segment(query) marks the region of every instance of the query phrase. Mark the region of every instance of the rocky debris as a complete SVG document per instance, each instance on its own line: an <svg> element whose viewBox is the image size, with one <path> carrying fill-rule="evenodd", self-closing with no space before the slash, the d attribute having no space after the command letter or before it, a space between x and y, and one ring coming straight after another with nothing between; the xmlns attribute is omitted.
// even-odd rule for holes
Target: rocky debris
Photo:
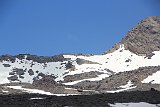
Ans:
<svg viewBox="0 0 160 107"><path fill-rule="evenodd" d="M153 86L148 84L149 85L145 85L142 83L140 82L142 81L150 75L153 75L151 74L155 73L160 70L160 66L155 66L151 67L142 67L138 69L130 71L121 72L116 74L114 74L100 81L83 81L74 85L75 88L80 88L89 90L93 90L101 92L102 91L117 90L119 86L126 85L129 80L135 85L137 86L137 88L132 90L142 90L146 89L148 90L154 86L154 88L156 88L158 91L158 87L160 91L160 89L159 85L155 85L155 87L153 84ZM143 88L144 87L146 88Z"/></svg>
<svg viewBox="0 0 160 107"><path fill-rule="evenodd" d="M145 55L149 58L151 58L153 54L151 53L154 51L159 51L160 49L160 17L154 16L153 17L149 17L143 20L129 32L127 34L120 42L113 46L114 47L107 52L105 53L109 53L114 51L118 49L119 49L120 45L123 44L124 44L125 49L127 49L136 54L141 55Z"/></svg>
<svg viewBox="0 0 160 107"><path fill-rule="evenodd" d="M20 75L19 74L19 78L24 79L24 76Z"/></svg>
<svg viewBox="0 0 160 107"><path fill-rule="evenodd" d="M15 72L9 72L9 75L15 75Z"/></svg>
<svg viewBox="0 0 160 107"><path fill-rule="evenodd" d="M144 83L140 83L135 85L138 86L134 89L133 89L129 91L134 91L138 90L142 91L146 91L150 90L154 88L154 90L156 90L160 91L160 84L156 84Z"/></svg>
<svg viewBox="0 0 160 107"><path fill-rule="evenodd" d="M8 64L3 64L4 67L10 67L12 65Z"/></svg>
<svg viewBox="0 0 160 107"><path fill-rule="evenodd" d="M39 73L38 76L43 77L41 78L45 77L45 74L41 73ZM55 80L55 77L54 78Z"/></svg>
<svg viewBox="0 0 160 107"><path fill-rule="evenodd" d="M13 76L8 77L8 80L14 81L18 81L18 76L17 75L13 75Z"/></svg>
<svg viewBox="0 0 160 107"><path fill-rule="evenodd" d="M73 86L78 89L81 88L79 89L90 90L95 90L95 92L100 83L99 81L91 81L85 80L87 81L83 81L78 83Z"/></svg>
<svg viewBox="0 0 160 107"><path fill-rule="evenodd" d="M138 69L130 71L122 72L121 72L117 74L109 76L111 77L106 78L101 81L100 82L99 87L97 87L97 90L116 90L117 88L117 87L127 84L128 81L130 80L133 84L138 85L138 84L142 84L141 81L142 81L150 75L151 75L156 72L160 70L160 66L156 66L152 67L142 67Z"/></svg>
<svg viewBox="0 0 160 107"><path fill-rule="evenodd" d="M34 75L34 73L32 69L29 69L28 72L30 76Z"/></svg>
<svg viewBox="0 0 160 107"><path fill-rule="evenodd" d="M12 72L14 72L18 75L24 75L26 71L26 70L21 69L17 68L14 68Z"/></svg>
<svg viewBox="0 0 160 107"><path fill-rule="evenodd" d="M65 64L65 68L71 70L69 71L74 71L75 70L75 66L73 65L71 61L67 61L69 62Z"/></svg>
<svg viewBox="0 0 160 107"><path fill-rule="evenodd" d="M104 68L104 70L113 75L114 74L116 73L106 68L105 70Z"/></svg>
<svg viewBox="0 0 160 107"><path fill-rule="evenodd" d="M22 94L24 93L20 90L17 90L9 88L5 86L0 86L0 95L9 95L13 94L12 95L18 94Z"/></svg>
<svg viewBox="0 0 160 107"><path fill-rule="evenodd" d="M128 59L124 62L131 62L131 59Z"/></svg>
<svg viewBox="0 0 160 107"><path fill-rule="evenodd" d="M86 79L90 78L94 78L101 74L103 74L103 73L96 71L92 71L90 72L86 72L79 74L72 75L68 75L63 78L65 80L62 82L70 82L78 80Z"/></svg>
<svg viewBox="0 0 160 107"><path fill-rule="evenodd" d="M1 55L0 58L0 62L5 61L12 61L10 62L14 63L16 58L11 55L7 55L9 54L5 55Z"/></svg>
<svg viewBox="0 0 160 107"><path fill-rule="evenodd" d="M6 54L8 55L1 55L0 58L1 63L3 61L12 61L10 62L14 63L17 57L20 61L21 60L26 58L27 60L31 60L35 62L42 63L52 62L56 62L60 61L60 62L69 60L71 59L66 58L65 59L61 53L61 55L49 56L39 56L27 54L22 54L16 55L14 56L10 55Z"/></svg>
<svg viewBox="0 0 160 107"><path fill-rule="evenodd" d="M69 82L91 78L94 78L103 73L97 71L85 72L81 74L69 75L68 75L64 77L64 81L60 82L56 82L55 79L56 77L53 75L45 75L41 70L39 71L33 71L31 68L35 66L35 62L38 62L38 66L42 66L43 71L48 66L52 67L53 66L46 63L49 62L61 62L60 66L55 64L55 68L53 67L53 69L61 71L63 67L67 68L63 71L65 72L63 76L71 71L73 71L77 70L74 64L77 63L76 66L80 66L84 64L100 64L97 62L86 60L82 58L78 58L72 62L71 58L66 58L61 54L62 55L50 56L39 56L27 54L21 54L13 56L9 55L4 55L0 56L0 62L7 61L14 63L17 58L21 61L20 62L17 60L16 64L21 64L23 63L28 64L22 59L29 60L30 68L25 69L25 70L21 68L14 68L16 67L9 64L4 64L2 63L4 67L10 67L9 69L12 67L12 71L8 71L9 75L8 80L13 81L19 81L20 78L23 79L26 72L31 76L35 74L38 76L34 76L33 80L34 82L30 86L31 88L35 88L47 90L54 93L67 93L67 91L61 83L65 82ZM160 51L160 17L150 17L143 20L129 32L128 33L125 37L110 50L106 53L109 53L119 49L120 46L124 45L124 48L138 55L143 55L147 56L144 58L148 58L151 59L154 54L153 52L156 51ZM72 88L85 90L86 89L91 90L95 90L101 92L101 91L116 90L121 86L127 84L128 81L131 81L134 85L138 86L136 88L131 90L149 90L152 88L157 89L155 90L160 90L160 86L157 84L150 84L152 83L144 84L140 82L144 80L144 79L151 75L159 70L160 70L160 66L154 66L156 67L151 66L153 67L142 67L135 70L117 73L117 75L114 71L110 71L108 68L102 70L105 72L109 72L110 76L100 81L83 81L79 83L72 86ZM84 56L88 57L93 55L74 54L70 54L70 55L79 56ZM125 62L128 67L129 63L133 60L129 59L126 59ZM121 53L124 50L120 50ZM25 67L27 66L23 65L21 66ZM81 94L82 92L79 91ZM107 60L106 63L108 63ZM67 70L66 72L64 71Z"/></svg>
<svg viewBox="0 0 160 107"><path fill-rule="evenodd" d="M11 95L13 94L5 95L1 95L0 98L0 105L4 107L111 107L110 104L119 103L127 103L134 102L132 103L146 102L152 104L154 105L152 106L158 106L160 103L160 92L158 91L135 91L133 92L125 92L110 94L112 93L104 94L85 95L77 96L71 96L73 95L67 96L59 96L61 97L55 96L51 96L35 94L28 94L22 93L24 94ZM31 101L31 98L44 98L42 99L32 99Z"/></svg>
<svg viewBox="0 0 160 107"><path fill-rule="evenodd" d="M99 64L99 63L86 60L84 59L78 58L77 57L76 62L78 65L87 64Z"/></svg>
<svg viewBox="0 0 160 107"><path fill-rule="evenodd" d="M64 86L61 84L56 82L55 79L56 77L52 75L43 75L42 79L34 80L32 84L28 87L26 88L40 89L40 90L49 91L47 92L56 93L54 94L58 93L61 94L59 93L64 93Z"/></svg>
<svg viewBox="0 0 160 107"><path fill-rule="evenodd" d="M56 62L61 61L59 62L65 61L70 59L68 59L63 57L63 55L57 55L49 57L47 56L41 56L31 55L27 55L27 58L25 59L29 60L33 60L34 62L43 63L52 62Z"/></svg>

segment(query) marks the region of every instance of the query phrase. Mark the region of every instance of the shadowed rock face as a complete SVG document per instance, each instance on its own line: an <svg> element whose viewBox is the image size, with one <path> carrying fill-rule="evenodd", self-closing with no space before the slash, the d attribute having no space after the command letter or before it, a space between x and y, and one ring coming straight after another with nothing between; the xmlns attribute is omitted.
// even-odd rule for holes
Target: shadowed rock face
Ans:
<svg viewBox="0 0 160 107"><path fill-rule="evenodd" d="M144 54L150 57L151 55L152 57L152 52L155 51L159 51L160 49L160 17L153 16L155 17L149 17L143 20L129 32L127 34L120 42L113 46L113 48L107 52L105 53L109 53L114 51L119 48L121 44L124 44L125 48L126 49L127 49L136 54Z"/></svg>

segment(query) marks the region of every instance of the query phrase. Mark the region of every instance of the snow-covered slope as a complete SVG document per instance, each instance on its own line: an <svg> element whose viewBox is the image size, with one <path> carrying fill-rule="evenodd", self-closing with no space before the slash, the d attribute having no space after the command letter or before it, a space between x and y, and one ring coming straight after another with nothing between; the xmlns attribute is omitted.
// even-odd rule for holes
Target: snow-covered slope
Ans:
<svg viewBox="0 0 160 107"><path fill-rule="evenodd" d="M87 72L96 71L102 73L93 78L86 78L69 82L63 84L68 85L73 85L79 82L86 81L86 80L91 81L98 81L110 76L110 75L115 74L121 72L134 70L139 68L140 67L154 66L158 66L160 65L160 61L159 59L160 55L160 51L156 51L152 53L156 54L154 55L149 59L144 56L146 55L137 55L125 49L123 45L121 45L121 47L117 50L111 53L103 55L93 55L89 56L77 55L63 55L65 59L66 58L70 60L61 62L60 61L56 62L41 63L35 62L31 60L27 60L27 54L24 59L21 60L17 58L13 64L11 61L4 61L0 62L1 75L0 76L0 83L2 84L12 82L25 82L32 83L34 79L40 79L43 77L38 74L42 73L46 75L50 75L55 74L53 75L57 76L56 81L60 81L59 80L63 81L65 76L75 75L78 74L82 74ZM92 63L85 63L79 64L77 63L77 59L79 59L84 60L90 62L94 62ZM75 69L67 69L65 65L69 62L74 68ZM13 79L9 80L10 77L13 77ZM6 67L5 65L10 65ZM30 69L30 74L29 72Z"/></svg>
<svg viewBox="0 0 160 107"><path fill-rule="evenodd" d="M160 27L159 17L151 17L142 21L132 30L128 33L126 37L122 39L122 41L118 43L109 51L105 54L101 55L91 55L71 54L67 54L59 55L51 57L42 57L31 55L25 54L14 56L0 56L0 84L13 83L17 82L22 83L28 83L33 84L37 86L38 84L45 87L45 84L39 82L45 82L50 84L54 84L53 80L62 85L69 86L75 86L80 87L84 86L83 88L87 86L94 88L99 87L98 85L105 81L106 87L110 85L112 88L114 83L107 83L113 79L112 76L116 79L115 75L119 78L120 73L126 73L129 78L124 81L126 82L117 82L116 85L118 86L113 88L118 88L125 85L128 81L133 82L136 88L136 84L145 83L153 83L160 84L160 82L157 75L159 75L159 71L155 71L159 69L160 63L160 49L159 45L160 35ZM136 76L132 74L133 78L140 81L138 82L133 80L128 72L136 70L136 74L140 68L144 69L140 71L145 71L145 68L148 68L153 66L154 72L146 72L140 73ZM126 90L134 87L124 87L123 86L123 90ZM48 81L48 79L51 79L50 83ZM124 79L118 79L122 81ZM85 84L86 81L90 81ZM158 68L155 70L156 66ZM148 43L149 45L145 44ZM105 87L102 88L106 89ZM109 80L106 79L109 78Z"/></svg>
<svg viewBox="0 0 160 107"><path fill-rule="evenodd" d="M158 59L160 56L160 51L155 51L154 53L155 55L150 59L146 58L145 55L137 55L133 53L128 50L125 50L124 46L122 45L119 49L111 53L103 55L95 55L89 56L77 55L79 56L73 55L63 55L65 59L66 58L70 59L71 60L60 62L54 62L42 63L34 62L31 60L27 60L26 58L21 60L17 58L13 64L11 61L4 61L0 62L0 71L1 69L0 82L1 84L5 83L21 81L19 82L27 82L32 83L34 79L35 78L39 79L43 77L37 75L40 73L44 73L42 74L49 75L53 74L57 76L56 81L62 80L63 82L63 77L71 75L80 74L87 73L85 72L97 71L103 73L96 76L98 77L93 78L89 78L80 80L72 81L71 85L72 84L77 83L85 80L94 81L98 81L111 75L115 73L134 70L140 68L138 67L155 66L159 66L160 64L160 60ZM91 63L77 64L77 59L82 59L86 61L94 62L93 64ZM69 61L73 67L74 65L74 70L68 69L66 69L66 65ZM8 77L10 77L13 76L17 77L17 79L13 81L9 80ZM5 68L4 64L10 66ZM29 73L29 70L31 70L32 74ZM113 72L108 72L108 71L112 71ZM18 70L20 71L16 71L16 69ZM28 55L24 56L27 57L27 56ZM68 83L63 83L66 84Z"/></svg>

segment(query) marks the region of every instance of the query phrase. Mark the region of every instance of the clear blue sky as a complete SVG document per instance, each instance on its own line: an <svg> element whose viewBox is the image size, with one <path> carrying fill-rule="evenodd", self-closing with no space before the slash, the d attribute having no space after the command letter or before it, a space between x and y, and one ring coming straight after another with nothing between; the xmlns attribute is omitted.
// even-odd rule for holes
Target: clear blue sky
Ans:
<svg viewBox="0 0 160 107"><path fill-rule="evenodd" d="M121 40L131 28L133 28L140 20L149 16L160 16L160 0L0 0L0 54L11 54L13 55L23 53L28 53L38 55L52 55L64 53L72 53L95 54L100 54L112 47L115 43Z"/></svg>

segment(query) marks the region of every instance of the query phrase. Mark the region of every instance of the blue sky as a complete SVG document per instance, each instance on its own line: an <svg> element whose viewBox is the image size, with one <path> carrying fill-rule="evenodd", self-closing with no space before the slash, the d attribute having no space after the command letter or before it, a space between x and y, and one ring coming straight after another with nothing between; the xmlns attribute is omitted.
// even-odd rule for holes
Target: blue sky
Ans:
<svg viewBox="0 0 160 107"><path fill-rule="evenodd" d="M95 54L101 54L105 51L112 47L115 43L121 40L126 34L130 30L141 20L149 16L160 16L159 0L0 0L0 54L11 54L13 55L23 53L28 53L36 55L47 55L51 56L56 54L67 53L72 53Z"/></svg>

